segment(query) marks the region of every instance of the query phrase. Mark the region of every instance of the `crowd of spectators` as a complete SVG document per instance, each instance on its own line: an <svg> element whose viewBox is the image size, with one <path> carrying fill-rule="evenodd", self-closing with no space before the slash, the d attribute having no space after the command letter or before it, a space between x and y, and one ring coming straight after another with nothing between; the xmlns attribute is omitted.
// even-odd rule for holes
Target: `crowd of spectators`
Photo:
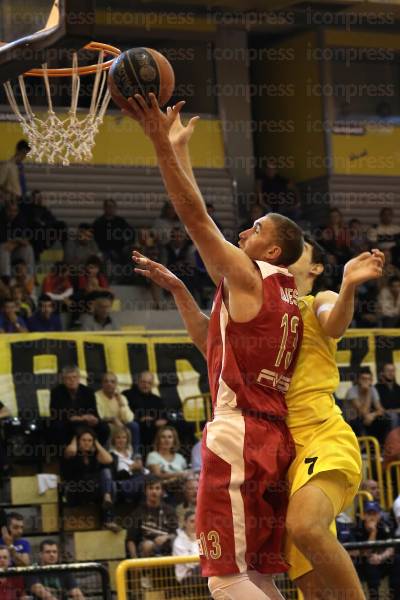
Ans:
<svg viewBox="0 0 400 600"><path fill-rule="evenodd" d="M114 198L105 198L102 213L92 223L82 222L75 231L59 220L46 205L41 191L28 189L24 168L24 161L29 152L29 145L22 139L17 145L14 156L0 166L0 298L2 304L0 329L6 332L57 331L60 327L97 331L118 329L118 324L111 312L115 296L111 286L123 283L149 287L152 308L168 307L163 291L151 282L134 274L131 262L131 252L135 249L164 264L183 280L203 308L210 307L214 287L206 272L203 262L181 224L171 203L165 202L159 217L149 227L137 227L118 214L118 206ZM400 225L396 224L393 208L383 207L380 211L378 224L368 228L357 218L346 223L340 210L334 207L327 211L326 223L313 223L305 220L300 193L294 182L282 176L274 159L269 159L264 170L259 174L254 202L248 206L239 230L250 228L256 219L271 211L286 215L312 231L329 255L325 279L330 288L337 289L340 284L344 263L353 256L372 247L380 247L386 254L385 275L379 282L371 282L359 287L354 325L369 327L397 327L400 323ZM62 245L63 258L41 277L41 254L56 242ZM51 298L52 306L38 318L28 321L44 294ZM216 216L214 204L207 202L207 210L219 228L223 229ZM223 232L236 244L238 231ZM16 317L13 307L5 305L11 299L17 304ZM63 319L50 318L54 314L65 314Z"/></svg>

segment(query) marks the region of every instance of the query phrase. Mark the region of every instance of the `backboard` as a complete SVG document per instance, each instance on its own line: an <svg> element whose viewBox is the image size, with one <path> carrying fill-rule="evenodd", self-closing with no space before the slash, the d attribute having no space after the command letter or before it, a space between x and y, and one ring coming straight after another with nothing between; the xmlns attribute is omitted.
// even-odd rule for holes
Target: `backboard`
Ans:
<svg viewBox="0 0 400 600"><path fill-rule="evenodd" d="M78 50L93 39L95 23L95 0L2 0L0 4L0 39L2 43L0 47L0 83L16 77L32 68L39 67L44 63L51 61L56 67L57 50L62 54L63 49Z"/></svg>

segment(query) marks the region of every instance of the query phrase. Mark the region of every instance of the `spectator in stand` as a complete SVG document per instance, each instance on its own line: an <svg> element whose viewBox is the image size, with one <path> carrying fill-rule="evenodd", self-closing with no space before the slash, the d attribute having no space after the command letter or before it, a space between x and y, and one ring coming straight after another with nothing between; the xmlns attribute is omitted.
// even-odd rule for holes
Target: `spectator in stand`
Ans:
<svg viewBox="0 0 400 600"><path fill-rule="evenodd" d="M115 320L111 314L114 297L110 292L104 290L103 292L97 292L91 295L93 298L89 304L89 313L83 315L81 319L81 330L86 331L117 331L119 328Z"/></svg>
<svg viewBox="0 0 400 600"><path fill-rule="evenodd" d="M128 530L126 539L128 556L131 558L159 556L166 556L171 555L172 549L172 544L175 537L178 524L176 514L174 509L162 501L163 491L161 480L157 476L149 475L145 481L145 500L132 515L133 526Z"/></svg>
<svg viewBox="0 0 400 600"><path fill-rule="evenodd" d="M106 276L101 271L102 262L97 255L92 255L86 260L84 273L78 276L78 289L83 296L87 296L92 293L103 290L108 290L109 284Z"/></svg>
<svg viewBox="0 0 400 600"><path fill-rule="evenodd" d="M10 299L15 303L17 314L17 316L22 318L26 323L32 314L32 310L34 309L34 304L31 298L25 294L23 286L18 285L10 286Z"/></svg>
<svg viewBox="0 0 400 600"><path fill-rule="evenodd" d="M127 398L118 391L118 381L114 372L105 372L102 378L102 388L95 393L98 414L103 421L109 423L112 434L117 428L120 429L125 426L129 429L132 439L134 451L135 453L139 452L140 444L140 429L138 424L134 419L134 414L128 404Z"/></svg>
<svg viewBox="0 0 400 600"><path fill-rule="evenodd" d="M140 436L142 448L145 456L153 444L157 430L167 424L166 411L162 399L151 392L154 386L154 377L152 373L147 370L139 374L137 384L132 384L131 388L122 392L127 398L130 407L140 428Z"/></svg>
<svg viewBox="0 0 400 600"><path fill-rule="evenodd" d="M113 458L113 478L116 483L118 494L125 501L132 502L136 502L143 497L145 476L149 470L144 469L143 462L141 455L136 453L132 447L130 431L125 427L114 428L111 438L110 452Z"/></svg>
<svg viewBox="0 0 400 600"><path fill-rule="evenodd" d="M26 321L22 317L18 316L17 311L18 310L14 300L10 299L6 299L2 305L2 309L0 315L0 333L26 333L28 330Z"/></svg>
<svg viewBox="0 0 400 600"><path fill-rule="evenodd" d="M23 161L24 161L31 148L25 140L21 140L16 144L15 152L12 158L5 162L0 167L0 189L7 198L17 200L25 198L27 194L27 187Z"/></svg>
<svg viewBox="0 0 400 600"><path fill-rule="evenodd" d="M372 374L368 366L359 370L357 378L357 383L350 388L346 395L346 401L351 404L353 411L353 417L349 419L349 423L357 436L368 435L376 437L382 446L386 436L390 429L390 418L386 413L380 402L379 395L373 384Z"/></svg>
<svg viewBox="0 0 400 600"><path fill-rule="evenodd" d="M1 532L0 545L7 547L10 553L11 562L11 566L28 566L31 561L30 557L31 551L31 547L28 541L22 537L24 532L24 518L20 513L12 512L7 514L6 526L1 527Z"/></svg>
<svg viewBox="0 0 400 600"><path fill-rule="evenodd" d="M103 207L104 213L94 221L93 226L94 238L98 246L104 257L113 263L119 265L124 265L129 260L130 248L133 244L135 233L133 229L123 217L117 215L117 202L113 199L109 198L104 200Z"/></svg>
<svg viewBox="0 0 400 600"><path fill-rule="evenodd" d="M0 211L0 276L11 278L11 264L15 259L22 258L27 265L30 275L33 275L35 271L35 262L33 249L29 240L32 238L32 232L29 228L26 220L22 214L16 201L8 201Z"/></svg>
<svg viewBox="0 0 400 600"><path fill-rule="evenodd" d="M377 549L371 550L366 550L361 553L357 569L361 580L366 582L370 600L379 600L380 597L379 592L380 585L385 576L389 576L389 596L391 600L397 600L400 596L400 556L395 554L394 548ZM379 503L375 501L371 502L367 501L364 506L364 517L359 520L357 529L355 533L357 541L379 541L389 539L393 537L394 531L388 522L383 518L381 509Z"/></svg>
<svg viewBox="0 0 400 600"><path fill-rule="evenodd" d="M166 201L160 213L160 217L155 220L153 228L156 234L158 242L161 247L165 245L170 241L171 237L171 233L172 229L180 226L180 222L178 217L172 204L168 201Z"/></svg>
<svg viewBox="0 0 400 600"><path fill-rule="evenodd" d="M341 211L335 207L329 210L329 220L327 226L322 230L320 242L323 246L331 255L335 256L339 265L344 265L349 259L351 255L350 233L346 225Z"/></svg>
<svg viewBox="0 0 400 600"><path fill-rule="evenodd" d="M391 327L395 328L400 326L400 278L396 277L391 277L388 282L388 284L381 289L378 295L378 312L381 318L382 327Z"/></svg>
<svg viewBox="0 0 400 600"><path fill-rule="evenodd" d="M383 271L383 275L378 281L377 279L377 284L381 290L382 287L387 287L390 279L395 277L400 279L400 269L394 264L392 260L392 256L393 252L389 249L384 249L383 251L385 258L385 262Z"/></svg>
<svg viewBox="0 0 400 600"><path fill-rule="evenodd" d="M351 255L355 256L369 250L370 244L369 245L367 230L360 220L356 219L351 219L348 224L349 244L349 250Z"/></svg>
<svg viewBox="0 0 400 600"><path fill-rule="evenodd" d="M400 240L400 225L394 223L395 218L393 209L389 207L385 207L381 209L379 216L380 221L378 225L371 227L368 233L369 242L381 249L393 249Z"/></svg>
<svg viewBox="0 0 400 600"><path fill-rule="evenodd" d="M65 223L58 220L55 216L45 205L42 193L38 190L34 190L31 195L28 203L24 204L23 208L30 227L34 233L32 243L36 259L37 261L43 251L52 247L57 240L64 245L67 234L67 228Z"/></svg>
<svg viewBox="0 0 400 600"><path fill-rule="evenodd" d="M192 471L188 470L186 459L178 452L180 444L177 432L173 427L167 425L159 429L156 434L154 442L154 450L148 454L146 461L146 466L150 472L160 478L164 485L164 489L174 498L181 494L184 482L188 477L193 475Z"/></svg>
<svg viewBox="0 0 400 600"><path fill-rule="evenodd" d="M265 208L264 212L275 212L288 217L297 222L301 217L301 205L299 192L294 182L278 174L277 167L277 161L273 158L269 158L265 168L257 182L257 189L260 196L260 204Z"/></svg>
<svg viewBox="0 0 400 600"><path fill-rule="evenodd" d="M18 285L22 287L24 291L24 295L28 297L33 297L34 293L35 284L35 280L33 276L29 272L28 267L26 263L23 259L19 259L13 262L13 275L9 285Z"/></svg>
<svg viewBox="0 0 400 600"><path fill-rule="evenodd" d="M94 255L101 257L100 251L93 237L93 231L89 223L80 223L76 236L68 240L65 247L64 259L69 265L78 267L85 264L86 260L90 257ZM79 274L74 271L74 275Z"/></svg>
<svg viewBox="0 0 400 600"><path fill-rule="evenodd" d="M380 497L380 490L379 485L377 481L372 479L365 479L367 480L363 480L360 486L361 490L369 492L372 496L374 501L378 502L379 503L381 498Z"/></svg>
<svg viewBox="0 0 400 600"><path fill-rule="evenodd" d="M377 327L378 325L379 317L377 311L377 300L378 290L376 282L368 282L359 286L356 296L355 309L355 315L354 319L357 327Z"/></svg>
<svg viewBox="0 0 400 600"><path fill-rule="evenodd" d="M34 600L51 600L61 598L70 598L74 600L84 600L84 596L72 574L60 571L61 572L44 572L29 576L27 579L27 587L32 595ZM59 549L56 541L51 539L46 539L41 541L39 555L39 566L47 566L59 564Z"/></svg>
<svg viewBox="0 0 400 600"><path fill-rule="evenodd" d="M202 577L199 564L193 563L183 563L175 566L175 576L180 585L180 595L185 598L204 598L208 597L208 588L206 579ZM173 544L173 556L198 556L199 551L199 547L196 534L195 511L189 510L183 515L183 522L179 529Z"/></svg>
<svg viewBox="0 0 400 600"><path fill-rule="evenodd" d="M80 372L78 367L70 366L63 369L61 374L62 382L57 386L51 390L50 401L50 429L49 434L52 442L58 445L65 445L69 443L79 429L90 427L94 432L102 445L106 445L110 432L108 424L100 420L99 416L96 409L96 400L95 395L92 389L80 383Z"/></svg>
<svg viewBox="0 0 400 600"><path fill-rule="evenodd" d="M57 302L58 308L61 310L67 310L71 304L71 297L74 291L68 263L62 262L57 262L52 268L50 273L45 277L42 288L42 292L50 297L55 302Z"/></svg>
<svg viewBox="0 0 400 600"><path fill-rule="evenodd" d="M171 228L170 239L163 249L161 259L162 264L166 265L169 270L182 280L189 289L196 294L197 290L197 283L195 279L195 271L194 250L193 245L186 233L180 226Z"/></svg>
<svg viewBox="0 0 400 600"><path fill-rule="evenodd" d="M32 332L39 332L62 331L62 325L60 315L59 313L55 312L53 302L50 296L46 294L42 294L39 298L38 303L38 308L28 320L28 329Z"/></svg>
<svg viewBox="0 0 400 600"><path fill-rule="evenodd" d="M391 419L391 424L392 428L400 426L400 385L397 384L396 379L396 366L392 363L387 363L383 365L380 375L380 382L375 385L380 398L381 404Z"/></svg>
<svg viewBox="0 0 400 600"><path fill-rule="evenodd" d="M1 577L1 571L7 571L11 564L10 550L5 546L0 546L0 596L1 600L28 600L24 592L25 586L23 577L14 576L12 577Z"/></svg>
<svg viewBox="0 0 400 600"><path fill-rule="evenodd" d="M115 523L112 510L114 498L114 489L111 471L113 460L111 455L99 442L91 429L82 429L72 440L65 450L64 476L67 501L71 506L77 506L94 503L95 504L102 503L104 526L114 532L120 531L120 527Z"/></svg>
<svg viewBox="0 0 400 600"><path fill-rule="evenodd" d="M189 510L195 513L197 501L198 483L198 479L192 477L187 479L184 483L183 488L183 502L177 505L176 510L177 515L179 524L179 527L182 527L184 522L184 516Z"/></svg>

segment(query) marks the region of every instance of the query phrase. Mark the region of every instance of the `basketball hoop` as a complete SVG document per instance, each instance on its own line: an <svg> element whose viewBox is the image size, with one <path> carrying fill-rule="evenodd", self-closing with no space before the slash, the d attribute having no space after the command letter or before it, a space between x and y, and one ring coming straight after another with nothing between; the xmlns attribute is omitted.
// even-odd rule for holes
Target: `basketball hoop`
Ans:
<svg viewBox="0 0 400 600"><path fill-rule="evenodd" d="M35 162L44 162L67 165L71 162L83 162L91 159L96 135L102 122L111 97L107 85L107 72L113 61L121 52L118 48L98 42L91 42L83 49L95 51L99 53L97 64L79 67L77 53L73 54L72 68L56 68L48 69L46 64L40 69L33 69L19 76L18 80L24 108L24 113L19 109L10 81L7 81L4 85L8 101L32 147L29 155ZM66 116L60 117L54 111L49 80L56 77L72 77L72 82L70 107ZM47 117L39 118L33 111L29 100L24 77L43 77L48 105ZM77 115L80 85L80 76L94 75L94 80L90 107L88 113L83 115ZM113 56L111 60L103 60L108 56Z"/></svg>

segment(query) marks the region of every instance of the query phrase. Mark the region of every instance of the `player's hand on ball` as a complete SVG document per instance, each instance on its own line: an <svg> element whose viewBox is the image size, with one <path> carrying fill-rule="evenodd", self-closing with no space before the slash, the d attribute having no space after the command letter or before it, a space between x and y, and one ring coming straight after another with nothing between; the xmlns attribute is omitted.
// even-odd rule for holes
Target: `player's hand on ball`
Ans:
<svg viewBox="0 0 400 600"><path fill-rule="evenodd" d="M139 266L135 268L134 271L152 281L164 289L168 291L172 292L183 284L182 283L179 278L174 275L168 268L161 264L146 257L137 251L133 251L132 256L133 262Z"/></svg>
<svg viewBox="0 0 400 600"><path fill-rule="evenodd" d="M347 262L344 268L343 280L354 285L359 285L369 280L378 278L382 276L384 264L384 255L379 249L375 249L370 252L365 252Z"/></svg>
<svg viewBox="0 0 400 600"><path fill-rule="evenodd" d="M200 118L199 116L195 116L190 119L186 126L182 124L180 112L178 113L172 123L169 133L169 138L172 145L177 146L182 146L187 144L192 136L197 122ZM167 109L167 115L169 115L173 108L169 107Z"/></svg>
<svg viewBox="0 0 400 600"><path fill-rule="evenodd" d="M147 103L145 98L139 94L135 94L134 98L129 98L129 102L131 109L130 111L125 110L121 111L126 115L138 121L142 127L145 134L154 141L167 137L174 121L186 102L180 101L165 113L160 108L156 97L153 93L149 93L149 103Z"/></svg>

